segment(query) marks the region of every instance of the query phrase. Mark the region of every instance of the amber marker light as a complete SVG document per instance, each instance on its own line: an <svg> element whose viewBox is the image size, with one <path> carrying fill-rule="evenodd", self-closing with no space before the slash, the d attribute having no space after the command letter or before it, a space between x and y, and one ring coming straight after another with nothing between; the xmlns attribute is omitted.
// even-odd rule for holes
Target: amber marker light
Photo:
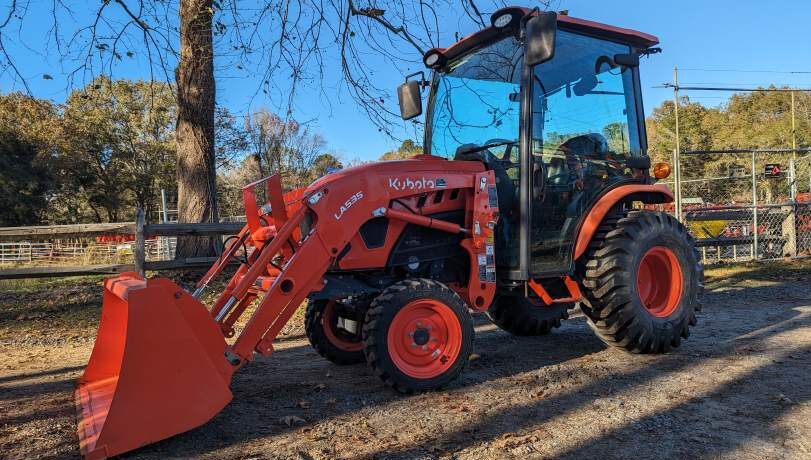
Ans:
<svg viewBox="0 0 811 460"><path fill-rule="evenodd" d="M659 162L654 165L653 170L653 175L657 180L661 180L667 178L671 173L671 167L669 163L663 162Z"/></svg>

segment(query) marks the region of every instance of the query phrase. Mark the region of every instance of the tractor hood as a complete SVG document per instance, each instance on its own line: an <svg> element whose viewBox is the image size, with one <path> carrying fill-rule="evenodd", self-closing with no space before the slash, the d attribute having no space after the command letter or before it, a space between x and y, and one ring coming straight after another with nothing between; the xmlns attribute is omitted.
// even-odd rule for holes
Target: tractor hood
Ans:
<svg viewBox="0 0 811 460"><path fill-rule="evenodd" d="M351 182L370 175L377 177L383 177L390 174L404 174L426 172L430 171L479 172L485 169L482 163L471 161L450 161L444 158L436 156L421 154L406 160L397 160L368 163L346 168L323 176L304 189L304 196L308 196L333 183L347 181Z"/></svg>

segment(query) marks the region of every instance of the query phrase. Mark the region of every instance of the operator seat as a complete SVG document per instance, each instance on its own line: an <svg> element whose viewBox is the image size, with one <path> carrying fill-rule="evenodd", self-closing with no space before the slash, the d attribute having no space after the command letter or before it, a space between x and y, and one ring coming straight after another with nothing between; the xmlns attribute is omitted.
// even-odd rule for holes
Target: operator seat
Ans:
<svg viewBox="0 0 811 460"><path fill-rule="evenodd" d="M457 148L454 156L454 160L461 161L481 161L488 170L492 170L495 176L499 207L499 212L503 215L509 215L514 211L516 200L516 188L514 183L507 173L507 168L510 164L509 161L498 159L489 149L470 151L479 147L477 144L463 144Z"/></svg>
<svg viewBox="0 0 811 460"><path fill-rule="evenodd" d="M594 181L601 181L591 173L590 161L604 159L609 152L607 139L602 135L594 132L569 138L557 148L564 155L569 174L569 181L573 194L566 210L567 217L578 218L585 209L587 199L590 195L592 190L597 190L603 188L594 183Z"/></svg>
<svg viewBox="0 0 811 460"><path fill-rule="evenodd" d="M572 170L573 163L583 163L582 158L599 159L604 158L608 151L608 143L606 139L603 135L595 133L590 133L570 138L561 144L558 148L566 157L570 170Z"/></svg>

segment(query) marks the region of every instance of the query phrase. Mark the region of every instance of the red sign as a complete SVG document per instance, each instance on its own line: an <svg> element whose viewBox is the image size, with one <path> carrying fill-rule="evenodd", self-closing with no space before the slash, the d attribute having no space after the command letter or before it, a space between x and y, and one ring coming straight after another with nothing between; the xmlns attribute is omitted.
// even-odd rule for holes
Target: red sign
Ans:
<svg viewBox="0 0 811 460"><path fill-rule="evenodd" d="M782 176L782 170L780 164L766 164L764 172L766 178L778 178Z"/></svg>

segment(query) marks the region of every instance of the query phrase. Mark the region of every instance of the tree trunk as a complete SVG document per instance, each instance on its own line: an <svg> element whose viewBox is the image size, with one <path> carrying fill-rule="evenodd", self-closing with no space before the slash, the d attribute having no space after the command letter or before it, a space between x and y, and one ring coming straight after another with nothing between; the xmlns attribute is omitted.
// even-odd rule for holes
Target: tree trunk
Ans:
<svg viewBox="0 0 811 460"><path fill-rule="evenodd" d="M176 134L177 156L178 204L178 221L187 223L218 222L214 143L215 85L213 63L212 16L213 9L212 0L180 0L180 58L176 73L178 100L178 116ZM178 237L176 257L181 258L213 255L218 239L215 237Z"/></svg>

